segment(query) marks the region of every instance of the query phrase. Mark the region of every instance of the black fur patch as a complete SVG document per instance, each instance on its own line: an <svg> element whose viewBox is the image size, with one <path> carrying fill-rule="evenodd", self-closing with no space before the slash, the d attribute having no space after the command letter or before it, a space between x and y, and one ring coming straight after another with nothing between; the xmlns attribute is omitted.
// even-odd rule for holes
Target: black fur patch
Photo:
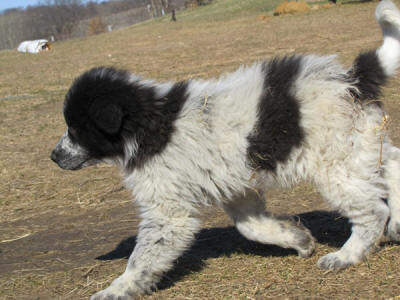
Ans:
<svg viewBox="0 0 400 300"><path fill-rule="evenodd" d="M290 92L294 82L298 75L300 68L301 60L301 56L294 56L281 59L275 59L265 64L263 69L265 73L265 78L263 92L259 103L258 112L258 120L252 134L248 137L249 145L247 150L249 159L252 167L258 169L264 169L270 171L275 171L278 162L284 162L289 156L294 147L300 146L304 136L303 130L300 126L300 120L299 103Z"/></svg>
<svg viewBox="0 0 400 300"><path fill-rule="evenodd" d="M110 158L124 155L124 144L132 138L138 143L137 155L129 160L129 168L143 164L147 159L162 152L169 140L174 130L174 122L187 98L187 82L176 83L164 97L160 98L153 87L141 85L140 82L132 82L128 72L112 68L100 67L89 70L76 79L66 96L64 107L64 113L67 125L73 129L71 139L79 144L89 151L90 156L97 159Z"/></svg>
<svg viewBox="0 0 400 300"><path fill-rule="evenodd" d="M357 82L355 85L356 89L351 90L352 95L358 100L362 102L376 100L381 96L381 88L387 81L387 76L384 71L381 65L377 56L376 51L370 51L368 52L362 53L356 58L352 69L349 75L351 80L356 80ZM381 105L380 102L370 102L376 104Z"/></svg>
<svg viewBox="0 0 400 300"><path fill-rule="evenodd" d="M165 147L169 141L174 129L174 123L183 105L187 99L187 82L177 82L163 98L155 98L153 93L148 92L150 91L139 90L137 96L139 100L135 109L135 114L129 118L124 127L127 132L133 133L139 146L137 156L130 158L129 167L141 166L149 158L160 153ZM143 91L146 95L140 95Z"/></svg>

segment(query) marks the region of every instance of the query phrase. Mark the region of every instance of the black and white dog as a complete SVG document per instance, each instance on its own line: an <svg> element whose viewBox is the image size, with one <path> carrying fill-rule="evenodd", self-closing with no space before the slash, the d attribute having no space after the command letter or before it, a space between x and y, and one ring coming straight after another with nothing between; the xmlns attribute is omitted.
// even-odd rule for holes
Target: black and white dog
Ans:
<svg viewBox="0 0 400 300"><path fill-rule="evenodd" d="M239 232L251 240L297 250L300 257L309 257L314 250L315 242L309 230L288 218L277 218L265 211L262 193L273 186L289 187L302 181L312 182L332 207L351 220L352 235L339 251L321 257L317 264L323 269L340 269L361 261L385 233L391 240L400 241L400 150L392 145L385 129L387 118L379 101L380 89L400 64L400 12L390 0L384 0L377 6L376 15L384 36L383 44L376 50L360 54L350 69L345 69L336 62L334 57L294 56L277 59L242 68L217 80L194 80L162 84L143 80L125 71L102 67L90 70L76 79L66 96L64 114L68 129L50 156L62 169L75 170L100 162L118 165L124 172L126 186L132 190L140 211L141 220L136 246L130 257L125 272L106 289L94 295L92 299L131 299L152 290L163 274L192 242L199 227L199 208L206 205L219 205L232 218Z"/></svg>

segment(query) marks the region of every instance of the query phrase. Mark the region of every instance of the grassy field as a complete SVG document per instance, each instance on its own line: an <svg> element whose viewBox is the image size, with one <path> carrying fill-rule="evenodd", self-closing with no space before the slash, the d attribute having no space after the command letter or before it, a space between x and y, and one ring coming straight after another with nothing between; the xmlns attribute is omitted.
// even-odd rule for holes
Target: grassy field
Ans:
<svg viewBox="0 0 400 300"><path fill-rule="evenodd" d="M235 69L241 65L279 55L296 53L338 54L341 62L348 66L360 50L374 48L381 43L380 31L374 19L375 2L355 3L288 16L272 17L270 11L279 1L245 0L217 0L213 5L178 13L178 22L173 23L167 18L150 21L111 33L78 40L55 43L52 51L36 55L20 54L14 50L0 51L0 299L86 299L97 290L104 288L123 271L134 244L138 221L130 194L121 186L118 171L114 168L102 165L75 172L62 171L50 161L49 155L65 128L62 113L63 97L74 77L90 67L101 65L111 65L124 68L148 78L162 80L177 80L195 77L209 78ZM165 276L157 292L142 299L400 299L400 245L387 244L361 264L339 272L326 272L315 267L318 258L342 245L349 235L350 229L346 220L328 211L319 194L310 186L302 185L292 190L269 192L266 206L273 212L297 215L313 232L318 241L316 253L309 259L299 259L293 251L248 242L235 231L230 220L220 211L204 210L203 228L193 246L176 264L175 268ZM387 112L391 117L390 129L395 145L400 146L399 75L385 89L384 101Z"/></svg>

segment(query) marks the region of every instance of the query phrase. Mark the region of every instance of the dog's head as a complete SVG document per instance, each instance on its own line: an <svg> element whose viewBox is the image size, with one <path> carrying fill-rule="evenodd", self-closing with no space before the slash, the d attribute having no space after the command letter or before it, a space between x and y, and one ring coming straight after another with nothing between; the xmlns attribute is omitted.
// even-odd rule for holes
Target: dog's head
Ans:
<svg viewBox="0 0 400 300"><path fill-rule="evenodd" d="M125 71L117 70L113 68L99 67L86 72L75 80L66 96L64 104L64 116L68 127L65 133L51 154L51 159L64 169L75 170L91 165L101 161L117 165L126 170L141 166L149 159L162 152L167 145L175 129L174 123L188 97L187 89L189 83L184 81L171 84L165 84L160 87L150 81L145 81Z"/></svg>
<svg viewBox="0 0 400 300"><path fill-rule="evenodd" d="M111 68L99 67L86 72L76 79L66 96L64 104L64 116L68 127L65 133L60 140L51 154L51 159L58 164L61 168L69 170L77 170L107 159L113 159L124 155L124 149L122 132L122 125L125 117L123 103L125 103L128 97L134 97L129 73Z"/></svg>

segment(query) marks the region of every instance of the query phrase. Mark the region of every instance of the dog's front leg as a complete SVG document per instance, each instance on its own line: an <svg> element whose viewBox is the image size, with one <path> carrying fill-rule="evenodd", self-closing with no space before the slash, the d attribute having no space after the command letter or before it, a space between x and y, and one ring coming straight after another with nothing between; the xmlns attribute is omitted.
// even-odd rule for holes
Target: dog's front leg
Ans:
<svg viewBox="0 0 400 300"><path fill-rule="evenodd" d="M195 234L199 228L199 220L186 211L182 208L178 208L164 207L167 205L159 205L156 207L152 207L142 211L143 220L140 224L139 231L135 248L129 259L125 272L119 277L106 289L97 293L91 297L91 300L126 300L136 299L138 296L149 292L155 288L162 275L172 267L175 260L190 246Z"/></svg>

